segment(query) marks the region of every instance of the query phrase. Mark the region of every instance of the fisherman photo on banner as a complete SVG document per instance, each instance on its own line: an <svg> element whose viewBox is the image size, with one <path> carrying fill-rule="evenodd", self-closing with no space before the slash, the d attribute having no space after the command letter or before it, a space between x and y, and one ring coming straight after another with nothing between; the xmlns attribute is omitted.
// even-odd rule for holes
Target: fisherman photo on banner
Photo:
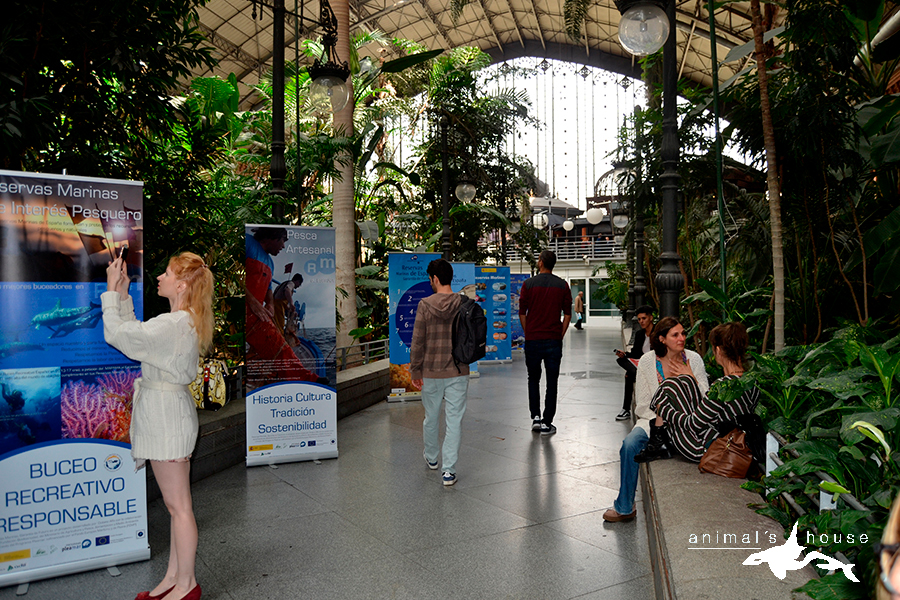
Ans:
<svg viewBox="0 0 900 600"><path fill-rule="evenodd" d="M145 472L135 473L129 438L134 382L140 375L140 366L106 344L103 334L100 294L106 291L106 266L128 247L126 264L138 319L143 315L143 213L142 186L139 182L0 171L0 312L0 479L4 484L4 503L0 512L0 556L6 558L0 576L0 586L146 559L150 556L147 537Z"/></svg>
<svg viewBox="0 0 900 600"><path fill-rule="evenodd" d="M336 340L334 230L329 228L246 225L246 317L247 465L253 465L337 457L336 423Z"/></svg>

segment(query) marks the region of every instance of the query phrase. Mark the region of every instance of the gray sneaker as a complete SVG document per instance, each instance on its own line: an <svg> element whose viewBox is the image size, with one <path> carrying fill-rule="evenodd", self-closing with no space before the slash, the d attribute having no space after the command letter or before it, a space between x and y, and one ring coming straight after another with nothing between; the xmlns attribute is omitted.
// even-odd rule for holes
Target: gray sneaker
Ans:
<svg viewBox="0 0 900 600"><path fill-rule="evenodd" d="M532 431L540 431L542 425L541 421L541 417L535 417L533 420L532 428L531 426Z"/></svg>
<svg viewBox="0 0 900 600"><path fill-rule="evenodd" d="M619 421L627 420L631 418L631 414L630 410L623 410L616 416L616 420Z"/></svg>
<svg viewBox="0 0 900 600"><path fill-rule="evenodd" d="M541 435L546 436L552 435L556 433L557 429L555 425L550 425L542 424L540 430Z"/></svg>

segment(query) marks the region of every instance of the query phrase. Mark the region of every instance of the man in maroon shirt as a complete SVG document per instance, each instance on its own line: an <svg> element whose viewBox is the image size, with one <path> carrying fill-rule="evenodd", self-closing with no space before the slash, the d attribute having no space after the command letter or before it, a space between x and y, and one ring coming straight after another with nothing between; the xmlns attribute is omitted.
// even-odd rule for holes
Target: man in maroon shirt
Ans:
<svg viewBox="0 0 900 600"><path fill-rule="evenodd" d="M572 299L570 288L564 280L551 273L556 261L556 254L549 250L543 250L538 259L539 274L526 280L522 285L519 308L520 321L525 334L524 346L528 376L529 403L532 420L532 431L540 431L541 435L553 435L557 429L552 423L556 411L558 379L562 354L562 341L570 323ZM547 382L543 416L541 416L540 385L542 361L547 373Z"/></svg>

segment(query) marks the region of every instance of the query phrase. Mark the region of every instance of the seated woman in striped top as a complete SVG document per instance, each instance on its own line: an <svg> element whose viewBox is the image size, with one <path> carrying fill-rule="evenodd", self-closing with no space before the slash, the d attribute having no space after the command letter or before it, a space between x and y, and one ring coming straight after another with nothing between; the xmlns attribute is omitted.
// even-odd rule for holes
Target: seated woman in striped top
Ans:
<svg viewBox="0 0 900 600"><path fill-rule="evenodd" d="M698 386L693 377L676 377L662 382L649 407L658 415L656 424L660 426L665 422L670 444L688 460L699 462L709 444L718 437L716 424L728 421L735 421L738 415L754 413L759 397L759 391L754 387L747 390L737 399L727 402L710 399ZM724 379L739 377L744 373L749 339L744 324L733 322L717 326L710 332L709 339L716 361L724 370ZM649 461L662 456L650 456Z"/></svg>

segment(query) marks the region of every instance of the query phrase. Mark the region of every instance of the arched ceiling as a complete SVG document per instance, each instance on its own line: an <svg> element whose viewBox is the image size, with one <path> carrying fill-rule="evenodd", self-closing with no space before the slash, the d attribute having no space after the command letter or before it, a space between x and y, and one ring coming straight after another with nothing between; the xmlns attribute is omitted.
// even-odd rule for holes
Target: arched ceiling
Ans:
<svg viewBox="0 0 900 600"><path fill-rule="evenodd" d="M381 30L391 37L408 38L432 49L477 46L498 61L524 56L552 58L601 68L626 75L640 76L636 62L617 42L617 27L620 16L612 0L598 0L589 8L581 40L572 40L565 32L562 0L471 0L456 21L452 19L448 0L350 0L351 32L360 28ZM218 65L215 69L195 72L195 76L236 74L241 85L242 109L253 105L252 87L272 65L272 10L256 3L256 18L251 0L210 0L199 12L201 29L217 50ZM677 60L680 76L699 86L711 86L712 78L707 0L676 0L676 22ZM717 54L720 64L732 48L752 41L748 2L732 2L716 11ZM289 13L285 25L285 50L288 61L294 56L295 28L298 21L300 40L321 35L314 23L297 19ZM745 66L747 58L721 65L719 72L719 81L726 81ZM298 1L297 12L315 20L319 14L318 0ZM295 11L293 0L285 0L288 13Z"/></svg>

